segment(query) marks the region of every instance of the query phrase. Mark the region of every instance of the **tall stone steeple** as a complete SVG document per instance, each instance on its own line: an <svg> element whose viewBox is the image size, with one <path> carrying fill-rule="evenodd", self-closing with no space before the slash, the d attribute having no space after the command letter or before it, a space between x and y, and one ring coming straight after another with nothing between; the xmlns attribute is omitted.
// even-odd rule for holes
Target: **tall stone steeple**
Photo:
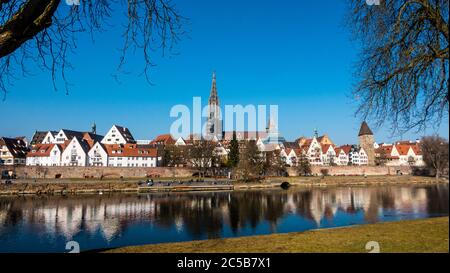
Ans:
<svg viewBox="0 0 450 273"><path fill-rule="evenodd" d="M219 98L218 95L216 83L216 74L214 71L212 77L212 82L211 86L210 95L208 102L208 113L209 113L207 122L206 126L206 134L208 138L212 140L215 138L219 141L222 137L222 118L220 112Z"/></svg>
<svg viewBox="0 0 450 273"><path fill-rule="evenodd" d="M210 93L209 102L209 106L214 105L219 105L219 100L217 92L216 81L216 74L214 70L212 77L212 83Z"/></svg>

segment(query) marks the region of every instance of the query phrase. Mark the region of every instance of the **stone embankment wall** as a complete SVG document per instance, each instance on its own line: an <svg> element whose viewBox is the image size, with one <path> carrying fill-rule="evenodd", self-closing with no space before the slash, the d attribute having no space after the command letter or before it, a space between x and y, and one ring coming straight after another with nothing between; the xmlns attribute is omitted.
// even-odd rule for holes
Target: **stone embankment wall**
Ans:
<svg viewBox="0 0 450 273"><path fill-rule="evenodd" d="M371 176L374 175L396 175L400 174L407 175L412 173L411 167L407 166L345 166L311 166L311 170L313 174L317 175L321 175L323 170L327 170L328 175L335 176L342 176L365 175ZM289 168L288 170L289 176L296 176L298 171L294 168Z"/></svg>
<svg viewBox="0 0 450 273"><path fill-rule="evenodd" d="M9 170L13 170L18 178L30 179L39 178L54 178L58 177L63 179L78 178L122 178L144 177L148 176L155 177L191 177L196 171L195 169L183 168L176 168L160 167L152 168L136 167L132 168L120 167L56 167L22 166L13 167L9 166L0 166L0 171ZM411 168L407 166L392 167L384 166L380 167L368 166L311 166L312 173L316 175L320 175L322 170L328 170L328 175L344 175L348 176L359 175L384 175L411 174ZM297 176L297 172L295 168L288 168L289 176Z"/></svg>
<svg viewBox="0 0 450 273"><path fill-rule="evenodd" d="M56 178L58 177L63 179L76 178L100 178L102 177L106 179L111 178L121 178L144 177L148 176L155 177L191 177L196 170L185 168L169 168L163 167L149 168L141 167L137 168L115 167L55 167L33 166L19 166L15 167L7 166L0 166L0 171L9 170L13 170L17 177L18 178L30 179L37 178Z"/></svg>

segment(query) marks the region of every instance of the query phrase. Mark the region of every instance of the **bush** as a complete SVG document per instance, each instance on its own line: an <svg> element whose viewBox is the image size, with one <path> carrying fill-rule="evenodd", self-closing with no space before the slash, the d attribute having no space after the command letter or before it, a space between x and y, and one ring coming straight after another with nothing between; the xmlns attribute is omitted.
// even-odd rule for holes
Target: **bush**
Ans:
<svg viewBox="0 0 450 273"><path fill-rule="evenodd" d="M423 167L412 167L412 175L417 176L431 176L431 172L430 172L429 168Z"/></svg>
<svg viewBox="0 0 450 273"><path fill-rule="evenodd" d="M328 176L329 174L329 170L327 169L321 169L320 172L323 176Z"/></svg>

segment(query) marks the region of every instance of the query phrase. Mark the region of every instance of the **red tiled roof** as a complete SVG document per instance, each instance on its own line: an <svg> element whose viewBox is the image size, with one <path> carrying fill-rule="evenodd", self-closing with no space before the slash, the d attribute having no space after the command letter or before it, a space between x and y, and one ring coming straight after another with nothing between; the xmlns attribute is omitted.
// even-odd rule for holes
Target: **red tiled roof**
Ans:
<svg viewBox="0 0 450 273"><path fill-rule="evenodd" d="M108 145L104 145L105 148L108 155L108 156L113 157L155 157L159 154L157 148L151 147L146 146L148 145L126 144L123 145L119 144L112 144Z"/></svg>
<svg viewBox="0 0 450 273"><path fill-rule="evenodd" d="M352 146L350 145L343 145L338 148L343 151L344 151L344 152L347 156L350 152L352 148Z"/></svg>
<svg viewBox="0 0 450 273"><path fill-rule="evenodd" d="M422 153L420 145L416 144L414 145L411 146L411 147L416 155L422 155Z"/></svg>
<svg viewBox="0 0 450 273"><path fill-rule="evenodd" d="M36 144L32 149L32 150L28 152L26 156L29 157L46 157L50 156L50 153L53 148L56 144Z"/></svg>
<svg viewBox="0 0 450 273"><path fill-rule="evenodd" d="M376 153L380 154L382 151L383 149L386 155L391 155L393 147L393 145L385 145L383 146L378 146L380 147L376 149L375 152Z"/></svg>
<svg viewBox="0 0 450 273"><path fill-rule="evenodd" d="M157 136L152 142L152 144L161 144L168 145L175 144L176 140L173 139L171 135L172 134L164 134Z"/></svg>
<svg viewBox="0 0 450 273"><path fill-rule="evenodd" d="M299 156L303 153L302 152L306 153L306 151L304 149L300 148L294 148L294 151L298 157Z"/></svg>
<svg viewBox="0 0 450 273"><path fill-rule="evenodd" d="M308 147L310 147L313 140L314 139L309 138L311 139L304 139L303 145L301 145L301 148L306 149L306 150L310 148Z"/></svg>
<svg viewBox="0 0 450 273"><path fill-rule="evenodd" d="M395 145L395 146L397 150L400 155L407 155L410 147L412 145L402 144L398 144L400 145Z"/></svg>
<svg viewBox="0 0 450 273"><path fill-rule="evenodd" d="M321 144L322 151L323 153L327 153L330 147L334 147L330 144Z"/></svg>

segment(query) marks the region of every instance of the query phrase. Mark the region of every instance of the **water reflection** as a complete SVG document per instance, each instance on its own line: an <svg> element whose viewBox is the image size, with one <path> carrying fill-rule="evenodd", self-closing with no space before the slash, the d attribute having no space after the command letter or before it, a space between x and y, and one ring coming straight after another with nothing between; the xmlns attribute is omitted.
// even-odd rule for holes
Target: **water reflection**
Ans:
<svg viewBox="0 0 450 273"><path fill-rule="evenodd" d="M83 242L82 249L109 247L125 245L237 236L278 232L300 231L309 229L393 220L420 218L444 215L448 215L448 185L436 185L432 186L366 187L351 187L303 189L224 192L178 193L159 193L143 195L74 196L66 197L56 196L0 197L0 252L19 251L63 251L64 242L75 239Z"/></svg>

